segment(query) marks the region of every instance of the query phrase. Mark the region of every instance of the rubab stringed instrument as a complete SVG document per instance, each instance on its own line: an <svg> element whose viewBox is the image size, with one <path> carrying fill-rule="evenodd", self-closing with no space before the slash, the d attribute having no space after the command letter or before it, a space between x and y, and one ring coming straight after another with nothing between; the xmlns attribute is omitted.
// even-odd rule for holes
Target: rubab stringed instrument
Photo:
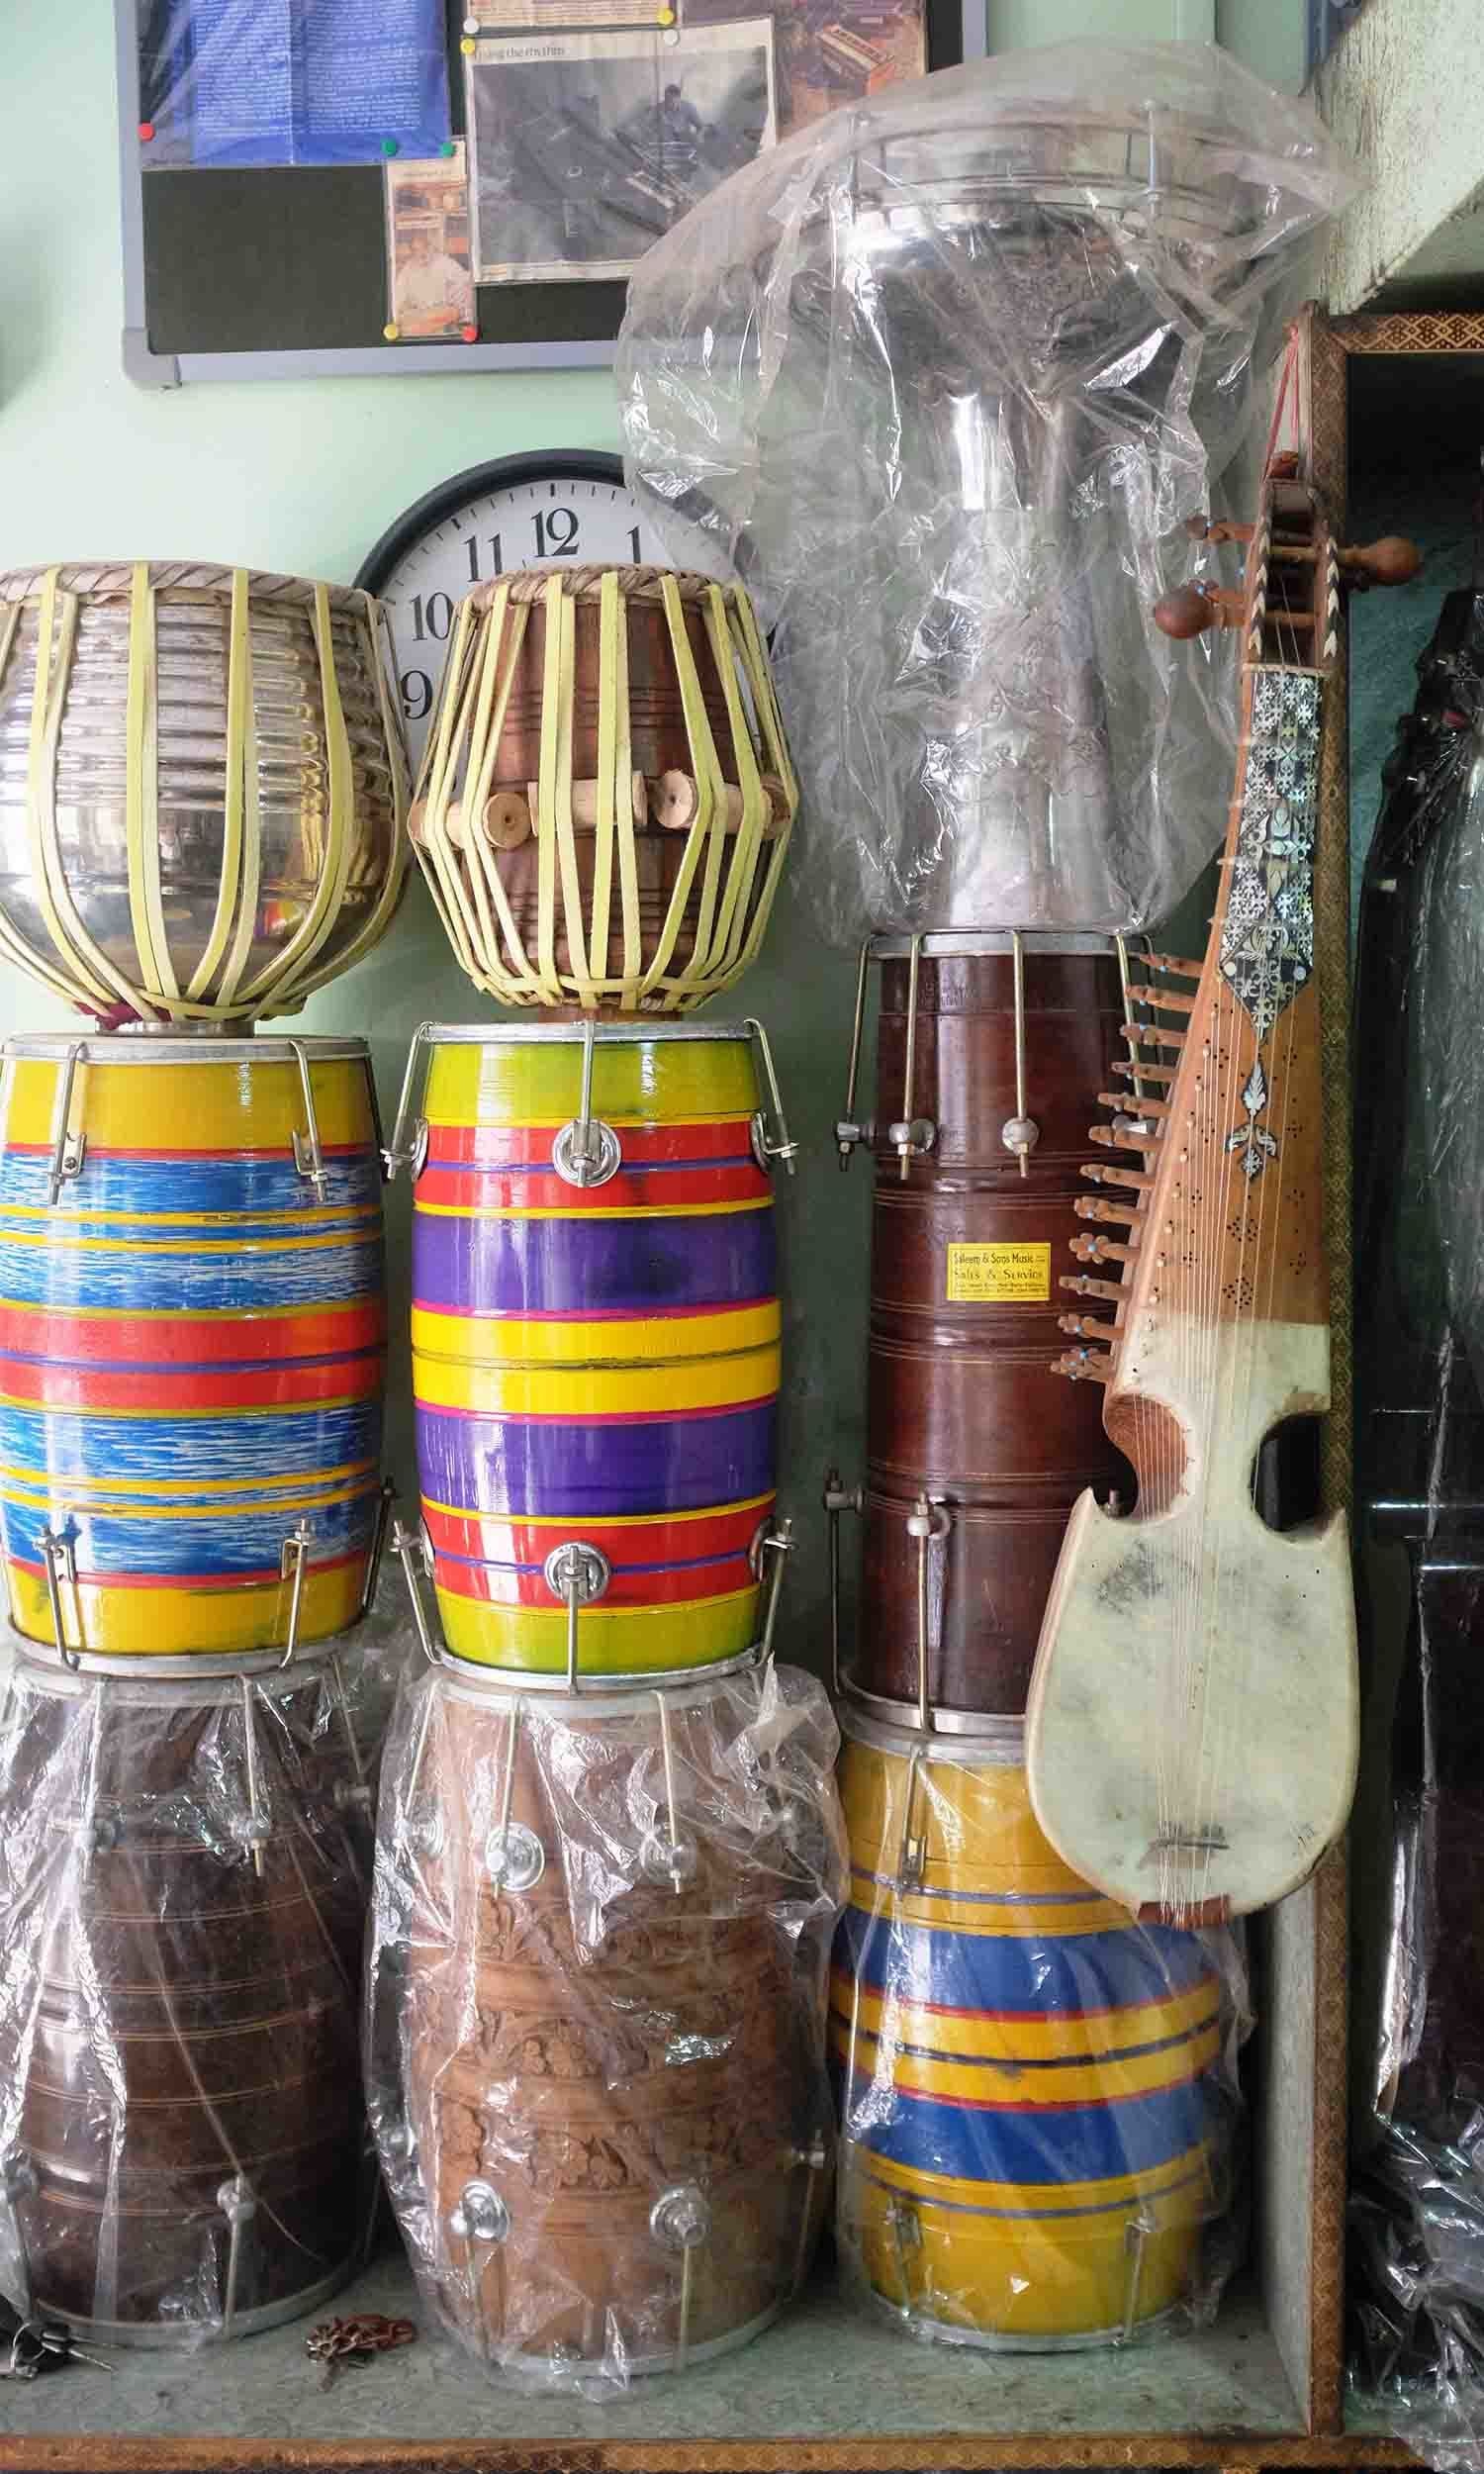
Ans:
<svg viewBox="0 0 1484 2474"><path fill-rule="evenodd" d="M1338 1511L1275 1530L1257 1509L1255 1475L1264 1438L1329 1406L1328 1282L1323 1240L1322 1085L1313 897L1322 701L1336 655L1342 582L1402 582L1419 561L1409 542L1339 552L1295 456L1273 452L1294 356L1289 351L1253 525L1211 528L1249 543L1245 588L1187 587L1155 613L1171 636L1226 622L1245 628L1236 785L1205 964L1150 955L1139 996L1149 1020L1127 1025L1129 1093L1100 1095L1115 1115L1091 1135L1114 1158L1085 1172L1103 1190L1075 1206L1096 1227L1072 1243L1082 1269L1063 1285L1106 1307L1061 1318L1077 1343L1056 1370L1106 1384L1104 1426L1137 1472L1138 1502L1120 1518L1083 1493L1068 1523L1040 1637L1028 1710L1028 1768L1036 1816L1076 1872L1139 1915L1210 1923L1272 1903L1304 1879L1345 1825L1353 1791L1357 1738L1355 1624L1345 1518Z"/></svg>

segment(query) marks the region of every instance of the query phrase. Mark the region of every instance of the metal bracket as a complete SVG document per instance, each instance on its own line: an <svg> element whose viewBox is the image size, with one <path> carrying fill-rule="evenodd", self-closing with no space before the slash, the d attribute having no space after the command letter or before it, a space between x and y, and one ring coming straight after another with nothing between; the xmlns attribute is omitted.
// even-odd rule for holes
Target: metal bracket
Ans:
<svg viewBox="0 0 1484 2474"><path fill-rule="evenodd" d="M70 1129L69 1122L72 1096L78 1063L87 1061L88 1045L85 1040L69 1043L61 1066L53 1107L51 1155L49 1164L46 1200L49 1208L57 1203L62 1185L80 1175L86 1157L86 1136L84 1131Z"/></svg>
<svg viewBox="0 0 1484 2474"><path fill-rule="evenodd" d="M909 952L906 1045L904 1062L902 1118L888 1127L888 1139L898 1155L900 1183L906 1182L912 1158L930 1151L936 1138L936 1127L928 1120L914 1116L918 986L922 938L920 934L911 937Z"/></svg>
<svg viewBox="0 0 1484 2474"><path fill-rule="evenodd" d="M1027 1112L1026 1036L1023 945L1021 931L1012 930L1014 1018L1014 1046L1016 1081L1016 1112L1001 1127L1001 1143L1017 1159L1022 1179L1027 1176L1029 1154L1040 1140L1040 1126Z"/></svg>
<svg viewBox="0 0 1484 2474"><path fill-rule="evenodd" d="M863 942L860 951L844 1114L835 1127L840 1169L847 1169L858 1144L875 1140L875 1124L860 1122L857 1117L857 1099L870 951L869 940Z"/></svg>
<svg viewBox="0 0 1484 2474"><path fill-rule="evenodd" d="M327 1202L328 1175L325 1164L312 1082L310 1062L304 1042L292 1038L289 1043L296 1060L306 1114L306 1129L302 1134L297 1128L293 1135L293 1152L296 1170L299 1176L314 1187L317 1202L323 1206Z"/></svg>
<svg viewBox="0 0 1484 2474"><path fill-rule="evenodd" d="M363 1616L370 1612L377 1590L391 1519L397 1498L395 1483L387 1478L381 1487L372 1539L368 1554L367 1564L359 1610Z"/></svg>
<svg viewBox="0 0 1484 2474"><path fill-rule="evenodd" d="M425 1079L426 1057L435 1025L425 1020L416 1031L408 1055L391 1143L382 1153L385 1180L393 1183L402 1167L410 1167L414 1184L420 1176L426 1160L428 1140L427 1122L415 1110L415 1096L420 1096L421 1082Z"/></svg>
<svg viewBox="0 0 1484 2474"><path fill-rule="evenodd" d="M789 1136L768 1036L760 1020L755 1017L746 1017L744 1023L758 1049L767 1095L767 1112L761 1109L754 1113L751 1129L752 1148L759 1165L767 1175L775 1162L782 1161L790 1177L796 1174L797 1145ZM771 1137L767 1126L770 1116L773 1129Z"/></svg>
<svg viewBox="0 0 1484 2474"><path fill-rule="evenodd" d="M600 1549L583 1541L570 1541L552 1550L543 1566L543 1576L553 1595L564 1600L567 1607L567 1686L572 1692L578 1689L580 1671L579 1609L595 1602L605 1593L611 1578L611 1565Z"/></svg>
<svg viewBox="0 0 1484 2474"><path fill-rule="evenodd" d="M678 1798L668 1698L662 1690L655 1694L659 1714L663 1762L666 1785L666 1829L663 1835L657 1830L647 1837L640 1852L641 1866L652 1880L669 1882L677 1896L696 1872L698 1858L695 1842L681 1840L677 1828Z"/></svg>
<svg viewBox="0 0 1484 2474"><path fill-rule="evenodd" d="M436 1668L440 1662L430 1633L414 1563L415 1557L425 1573L429 1568L425 1534L420 1528L414 1530L398 1519L393 1526L391 1540L393 1551L401 1561L420 1645L427 1665Z"/></svg>
<svg viewBox="0 0 1484 2474"><path fill-rule="evenodd" d="M476 2246L499 2247L508 2239L511 2226L510 2212L508 2204L493 2184L483 2179L473 2179L464 2186L459 2199L447 2220L449 2232L464 2243L471 2255Z"/></svg>
<svg viewBox="0 0 1484 2474"><path fill-rule="evenodd" d="M808 2267L812 2245L810 2236L817 2231L814 2221L814 2209L818 2178L825 2172L830 2156L830 2145L823 2132L817 2131L809 2144L796 2146L791 2152L791 2163L805 2175L805 2185L799 2210L799 2233L789 2290L790 2295L797 2295Z"/></svg>
<svg viewBox="0 0 1484 2474"><path fill-rule="evenodd" d="M894 2194L887 2203L886 2215L900 2282L902 2309L910 2309L914 2299L908 2264L910 2256L922 2250L922 2236L920 2220L914 2201Z"/></svg>
<svg viewBox="0 0 1484 2474"><path fill-rule="evenodd" d="M74 1548L70 1537L52 1531L48 1526L42 1534L41 1541L48 1605L55 1646L64 1666L73 1673L80 1669L83 1641L82 1611L78 1593ZM72 1588L79 1649L74 1651L67 1647L60 1587L64 1580Z"/></svg>
<svg viewBox="0 0 1484 2474"><path fill-rule="evenodd" d="M240 2269L240 2256L243 2229L250 2224L256 2213L257 2203L246 2177L239 2173L221 2184L217 2194L217 2206L228 2223L230 2236L227 2293L223 2317L223 2335L231 2334L235 2314L236 2295Z"/></svg>
<svg viewBox="0 0 1484 2474"><path fill-rule="evenodd" d="M654 2202L649 2219L651 2233L662 2248L680 2255L682 2263L681 2308L675 2367L682 2370L688 2360L693 2294L692 2256L708 2238L713 2225L710 2204L697 2184L688 2183L672 2186Z"/></svg>
<svg viewBox="0 0 1484 2474"><path fill-rule="evenodd" d="M766 1665L772 1659L785 1563L793 1546L793 1523L790 1517L776 1520L775 1525L755 1541L756 1558L760 1580L764 1567L770 1558L772 1563L760 1652L760 1664Z"/></svg>
<svg viewBox="0 0 1484 2474"><path fill-rule="evenodd" d="M917 1544L917 1617L918 1726L925 1734L933 1728L929 1687L929 1609L928 1565L930 1546L948 1538L953 1526L952 1517L941 1499L924 1493L918 1495L912 1512L906 1519L907 1534Z"/></svg>
<svg viewBox="0 0 1484 2474"><path fill-rule="evenodd" d="M304 1584L313 1533L310 1521L303 1515L282 1545L280 1564L281 1578L292 1580L286 1644L280 1663L280 1671L293 1665L298 1646Z"/></svg>
<svg viewBox="0 0 1484 2474"><path fill-rule="evenodd" d="M859 1514L864 1510L864 1490L861 1484L845 1489L838 1468L831 1467L825 1477L822 1499L828 1518L828 1546L832 1666L832 1685L834 1696L838 1700L841 1687L840 1625L840 1580L841 1574L840 1522L841 1514L849 1510Z"/></svg>
<svg viewBox="0 0 1484 2474"><path fill-rule="evenodd" d="M1137 2324L1138 2306L1147 2242L1158 2228L1146 2213L1141 2212L1127 2220L1125 2226L1125 2249L1129 2264L1125 2282L1124 2310L1121 2333L1125 2341L1131 2338Z"/></svg>
<svg viewBox="0 0 1484 2474"><path fill-rule="evenodd" d="M261 1879L264 1870L263 1850L271 1834L271 1816L261 1803L256 1743L253 1720L253 1684L250 1676L243 1674L240 1678L247 1790L247 1813L236 1834L251 1853L254 1873Z"/></svg>
<svg viewBox="0 0 1484 2474"><path fill-rule="evenodd" d="M552 1164L564 1182L581 1189L595 1189L610 1181L621 1165L622 1149L617 1135L609 1124L592 1114L592 1092L596 1043L596 1022L590 1017L584 1024L581 1084L578 1115L559 1130L552 1144Z"/></svg>

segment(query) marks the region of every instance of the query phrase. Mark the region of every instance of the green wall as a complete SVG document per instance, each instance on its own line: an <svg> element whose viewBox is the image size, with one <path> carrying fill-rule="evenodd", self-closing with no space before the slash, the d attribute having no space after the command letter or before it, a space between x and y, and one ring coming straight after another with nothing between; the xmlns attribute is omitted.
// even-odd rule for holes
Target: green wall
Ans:
<svg viewBox="0 0 1484 2474"><path fill-rule="evenodd" d="M0 564L146 555L239 562L343 580L400 508L447 474L483 458L548 444L616 445L610 379L601 372L197 385L170 392L141 392L123 377L114 41L110 0L73 0L70 7L13 6L6 46L6 143L0 186L7 245L0 253ZM843 1096L854 965L820 947L786 893L764 957L745 985L743 1003L769 1024L792 1129L804 1147L798 1177L783 1188L787 1358L783 1492L800 1537L788 1581L780 1649L817 1666L828 1654L821 1475L829 1457L858 1474L862 1433L868 1171L839 1175L829 1132ZM308 1028L357 1031L371 1038L389 1125L409 1042L419 1020L492 1017L450 959L418 883L379 953L306 1010ZM1034 0L1037 38L1098 30L1155 32L1146 0ZM1270 40L1276 77L1297 0L1240 0L1244 54L1255 66ZM0 976L0 1032L54 1028L71 1018L44 993ZM406 1347L399 1342L393 1370L392 1470L412 1489ZM404 1180L389 1192L396 1330L406 1296L408 1189Z"/></svg>

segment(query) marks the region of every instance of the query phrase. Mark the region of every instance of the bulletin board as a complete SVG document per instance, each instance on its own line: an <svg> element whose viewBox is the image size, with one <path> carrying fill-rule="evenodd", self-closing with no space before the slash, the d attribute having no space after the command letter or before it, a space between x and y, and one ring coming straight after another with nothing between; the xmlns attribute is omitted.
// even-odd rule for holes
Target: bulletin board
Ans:
<svg viewBox="0 0 1484 2474"><path fill-rule="evenodd" d="M126 372L143 386L201 380L598 365L610 361L632 258L730 169L803 123L904 76L983 54L985 0L116 0L122 157ZM304 28L322 47L305 67Z"/></svg>

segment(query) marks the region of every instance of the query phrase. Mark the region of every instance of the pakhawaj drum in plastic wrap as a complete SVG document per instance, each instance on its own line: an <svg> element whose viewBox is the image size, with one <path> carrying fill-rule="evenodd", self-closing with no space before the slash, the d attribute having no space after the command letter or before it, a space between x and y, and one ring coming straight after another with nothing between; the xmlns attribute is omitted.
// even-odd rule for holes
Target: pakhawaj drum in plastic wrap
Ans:
<svg viewBox="0 0 1484 2474"><path fill-rule="evenodd" d="M12 1619L23 1634L78 1653L246 1655L326 1637L353 1622L368 1599L383 1518L380 1467L386 1322L379 1138L369 1054L362 1040L208 1039L139 1032L131 1037L7 1041L0 1092L0 1526Z"/></svg>
<svg viewBox="0 0 1484 2474"><path fill-rule="evenodd" d="M589 1023L420 1030L410 1061L391 1157L415 1169L413 1343L424 1530L446 1644L455 1657L551 1680L701 1667L759 1643L764 1561L774 1530L780 1332L771 1162L792 1158L761 1026Z"/></svg>
<svg viewBox="0 0 1484 2474"><path fill-rule="evenodd" d="M757 620L741 586L650 568L538 568L480 587L459 604L414 804L412 837L456 957L476 985L511 1004L586 1010L687 1011L733 983L757 954L782 870L798 795Z"/></svg>
<svg viewBox="0 0 1484 2474"><path fill-rule="evenodd" d="M830 1996L830 2043L843 2108L837 2226L848 2274L913 2334L942 2342L1035 2350L1128 2338L1183 2314L1208 2316L1236 2254L1229 2219L1238 2111L1234 2048L1245 2002L1241 1961L1230 1939L1142 1926L1071 1874L1041 1835L1029 1803L1018 1721L955 1740L881 1726L847 1703L841 1787L851 1851L851 1898L837 1938Z"/></svg>
<svg viewBox="0 0 1484 2474"><path fill-rule="evenodd" d="M1097 1285L1065 1274L1077 1235L1088 1105L1114 1074L1131 998L1126 954L1113 938L959 932L917 940L879 939L863 950L850 1092L838 1133L842 1162L863 1142L874 1155L867 1475L864 1490L846 1489L832 1472L825 1495L833 1525L844 1507L864 1512L864 1570L857 1637L847 1662L851 1689L881 1709L929 1727L936 1712L1022 1712L1042 1617L1068 1512L1083 1488L1130 1491L1128 1468L1103 1431L1099 1399L1059 1383L1051 1369L1061 1289ZM854 1111L871 965L881 969L875 1120L862 1124ZM834 1537L837 1659L839 1543Z"/></svg>
<svg viewBox="0 0 1484 2474"><path fill-rule="evenodd" d="M655 1690L522 1696L451 1663L408 1686L390 1744L379 1826L368 2003L368 2093L373 2125L402 2230L429 2303L468 2348L502 2373L588 2390L698 2360L749 2338L792 2296L807 2269L827 2200L833 2129L822 2043L824 1968L844 1885L843 1842L831 1770L838 1738L821 1686L767 1663Z"/></svg>
<svg viewBox="0 0 1484 2474"><path fill-rule="evenodd" d="M9 1920L0 1984L0 2289L19 2307L84 2327L108 2343L190 2343L242 2334L314 2307L362 2261L376 2196L357 2072L357 1999L371 1837L370 1790L351 1698L334 1653L307 1653L290 1671L140 1665L69 1673L55 1657L22 1648L0 1699L0 1910Z"/></svg>

